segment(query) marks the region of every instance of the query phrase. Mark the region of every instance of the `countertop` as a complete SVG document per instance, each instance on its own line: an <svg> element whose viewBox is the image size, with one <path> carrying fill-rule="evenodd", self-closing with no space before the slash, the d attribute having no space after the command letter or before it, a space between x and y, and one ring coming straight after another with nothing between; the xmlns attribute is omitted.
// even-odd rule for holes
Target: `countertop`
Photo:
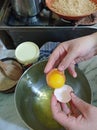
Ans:
<svg viewBox="0 0 97 130"><path fill-rule="evenodd" d="M24 124L21 119L17 112L15 105L14 98L14 93L4 94L5 93L0 93L0 130L29 130ZM0 42L0 48L3 48L1 49L0 50L0 59L7 57L15 57L14 54L14 50L7 50L2 44L2 42Z"/></svg>
<svg viewBox="0 0 97 130"><path fill-rule="evenodd" d="M6 94L0 93L0 130L29 130L21 119L16 110L14 100L14 93L8 94ZM93 105L97 106L97 56L96 56L91 59L87 61L82 62L78 64L79 67L83 72L87 78L89 82L93 96L92 103ZM5 48L5 51L1 51L0 49L0 56L2 56L7 55L7 56L11 54L13 57L14 55L14 50L6 50Z"/></svg>

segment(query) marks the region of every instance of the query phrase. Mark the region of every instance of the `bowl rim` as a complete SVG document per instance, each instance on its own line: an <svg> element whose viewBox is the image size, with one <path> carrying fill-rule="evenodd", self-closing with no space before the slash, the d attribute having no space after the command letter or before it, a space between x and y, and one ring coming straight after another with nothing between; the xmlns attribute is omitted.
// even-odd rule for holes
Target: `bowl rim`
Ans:
<svg viewBox="0 0 97 130"><path fill-rule="evenodd" d="M76 21L80 19L90 15L96 12L97 10L97 9L94 11L93 12L82 15L77 16L67 15L66 14L62 15L62 14L55 10L53 10L55 9L51 7L51 5L54 0L45 0L46 5L49 9L60 17L64 19L71 20L75 20ZM89 0L92 1L94 3L96 3L97 6L97 3L94 1L96 0Z"/></svg>

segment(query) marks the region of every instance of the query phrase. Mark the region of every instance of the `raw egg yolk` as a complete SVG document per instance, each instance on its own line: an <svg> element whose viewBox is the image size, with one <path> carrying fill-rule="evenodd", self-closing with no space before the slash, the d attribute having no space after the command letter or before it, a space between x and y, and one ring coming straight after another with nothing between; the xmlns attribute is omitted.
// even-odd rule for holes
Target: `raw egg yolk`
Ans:
<svg viewBox="0 0 97 130"><path fill-rule="evenodd" d="M46 80L49 87L54 88L60 88L61 87L65 84L66 78L64 74L64 72L62 72L55 68L56 69L52 69L46 76Z"/></svg>

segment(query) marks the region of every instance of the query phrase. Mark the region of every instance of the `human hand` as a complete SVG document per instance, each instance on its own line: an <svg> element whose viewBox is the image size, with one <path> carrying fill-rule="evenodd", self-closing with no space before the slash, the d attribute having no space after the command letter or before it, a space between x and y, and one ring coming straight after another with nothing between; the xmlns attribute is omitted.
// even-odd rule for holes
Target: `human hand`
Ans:
<svg viewBox="0 0 97 130"><path fill-rule="evenodd" d="M70 107L75 109L72 109L72 111L65 105L67 104L62 105L64 104L59 103L56 99L54 95L52 96L51 103L51 108L53 116L54 119L61 125L66 129L69 130L97 130L97 109L96 107L89 104L80 99L74 94L72 93L71 95L72 99L71 101L73 105L73 106Z"/></svg>
<svg viewBox="0 0 97 130"><path fill-rule="evenodd" d="M53 68L57 66L57 67L60 71L64 71L67 67L70 73L73 77L76 77L77 75L75 71L75 64L85 60L87 60L93 56L97 53L97 33L93 33L95 34L90 35L75 39L61 43L53 52L49 58L48 62L45 68L44 72L47 73Z"/></svg>

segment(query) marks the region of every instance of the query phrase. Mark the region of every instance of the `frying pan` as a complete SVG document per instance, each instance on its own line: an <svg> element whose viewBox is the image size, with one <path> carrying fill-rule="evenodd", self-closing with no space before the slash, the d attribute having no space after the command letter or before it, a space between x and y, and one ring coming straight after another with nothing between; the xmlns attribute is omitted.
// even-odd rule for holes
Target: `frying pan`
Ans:
<svg viewBox="0 0 97 130"><path fill-rule="evenodd" d="M35 64L25 71L24 73L18 82L16 87L15 94L15 102L17 110L20 116L27 126L31 128L31 130L63 130L65 129L61 126L53 119L50 107L50 103L52 92L53 94L53 89L47 86L44 71L45 66L47 62L47 60L43 60ZM66 84L71 85L76 95L83 99L84 100L89 103L91 103L91 90L88 82L85 76L82 72L81 70L76 67L77 74L78 74L77 78L73 78L68 72L67 69L65 73L66 75Z"/></svg>
<svg viewBox="0 0 97 130"><path fill-rule="evenodd" d="M57 11L53 8L52 9L52 4L54 0L45 0L46 5L49 9L60 17L67 20L74 20L75 21L87 16L88 16L96 12L97 10L96 8L96 11L95 11L91 13L90 11L90 13L77 16L69 16L66 14L67 15L63 14L62 14ZM93 2L97 5L97 0L90 0ZM64 11L64 13L65 13L65 12Z"/></svg>

